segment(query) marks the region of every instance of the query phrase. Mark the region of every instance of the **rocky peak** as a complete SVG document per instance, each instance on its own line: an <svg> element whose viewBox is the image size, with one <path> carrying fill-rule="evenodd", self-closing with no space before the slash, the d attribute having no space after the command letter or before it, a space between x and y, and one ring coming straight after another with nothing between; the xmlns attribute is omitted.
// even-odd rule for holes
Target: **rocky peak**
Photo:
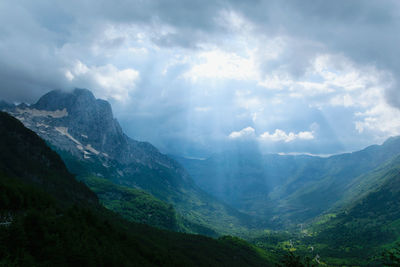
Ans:
<svg viewBox="0 0 400 267"><path fill-rule="evenodd" d="M93 94L89 90L85 89L74 89L72 92L59 90L54 90L44 95L38 100L36 104L31 106L35 108L41 110L47 110L52 111L65 108L70 111L71 111L93 105L96 100ZM79 106L83 104L86 104L86 106Z"/></svg>
<svg viewBox="0 0 400 267"><path fill-rule="evenodd" d="M69 135L73 137L83 145L87 143L96 151L102 152L114 158L118 156L122 148L127 145L127 141L118 122L114 119L111 106L107 101L95 98L91 91L85 89L76 89L71 92L57 90L49 92L40 98L37 103L30 107L40 110L54 111L66 109L68 115L59 119L57 124L67 131Z"/></svg>
<svg viewBox="0 0 400 267"><path fill-rule="evenodd" d="M123 164L129 164L133 162L140 163L149 166L154 166L158 164L165 166L176 165L169 158L159 152L155 147L148 143L136 141L130 138L124 134L118 122L113 116L111 105L105 100L97 99L88 89L77 89L70 91L54 90L41 97L36 103L29 106L13 106L13 108L3 108L23 122L25 126L36 132L43 138L62 150L68 151L74 155L86 159L100 158L106 161L111 160L115 160Z"/></svg>
<svg viewBox="0 0 400 267"><path fill-rule="evenodd" d="M70 119L76 120L78 119L80 124L90 124L93 122L98 122L99 118L106 123L113 124L114 122L111 106L108 102L104 100L96 99L92 92L86 89L80 89L76 88L72 92L57 90L52 91L46 94L39 99L36 104L32 105L31 108L42 110L53 111L66 109Z"/></svg>

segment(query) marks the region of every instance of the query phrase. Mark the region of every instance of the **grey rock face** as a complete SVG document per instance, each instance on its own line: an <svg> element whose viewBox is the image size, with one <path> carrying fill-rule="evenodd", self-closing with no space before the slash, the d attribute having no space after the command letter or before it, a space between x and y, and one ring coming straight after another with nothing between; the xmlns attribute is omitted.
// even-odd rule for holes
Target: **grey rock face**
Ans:
<svg viewBox="0 0 400 267"><path fill-rule="evenodd" d="M41 97L38 102L30 106L26 105L15 106L8 104L3 104L0 108L7 111L22 121L27 127L36 132L43 138L59 149L67 151L84 160L89 160L94 157L99 159L106 164L107 161L114 160L122 164L139 163L151 168L155 168L159 165L170 168L180 168L178 164L161 153L153 146L146 142L135 141L124 134L118 122L113 116L112 110L110 105L107 101L96 99L92 93L86 89L76 89L72 92L66 92L58 90L52 91Z"/></svg>

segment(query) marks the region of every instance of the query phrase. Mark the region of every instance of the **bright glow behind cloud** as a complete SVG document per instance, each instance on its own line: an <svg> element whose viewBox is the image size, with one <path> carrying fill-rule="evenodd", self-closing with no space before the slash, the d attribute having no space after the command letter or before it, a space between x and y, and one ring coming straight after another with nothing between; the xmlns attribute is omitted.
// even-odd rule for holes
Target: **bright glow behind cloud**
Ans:
<svg viewBox="0 0 400 267"><path fill-rule="evenodd" d="M183 77L189 79L194 83L200 79L216 79L247 80L256 80L258 72L253 59L250 57L244 57L234 53L228 53L221 50L217 49L200 53L196 59L199 63L193 65L190 70L183 74Z"/></svg>

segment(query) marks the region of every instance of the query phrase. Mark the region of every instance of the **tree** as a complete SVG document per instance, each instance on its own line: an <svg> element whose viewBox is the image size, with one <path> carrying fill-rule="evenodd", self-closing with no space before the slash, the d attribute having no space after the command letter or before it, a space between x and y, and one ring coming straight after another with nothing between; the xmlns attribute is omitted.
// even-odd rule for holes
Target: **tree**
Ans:
<svg viewBox="0 0 400 267"><path fill-rule="evenodd" d="M397 243L396 247L393 248L385 251L382 256L383 256L383 265L386 266L400 266L400 243Z"/></svg>
<svg viewBox="0 0 400 267"><path fill-rule="evenodd" d="M316 266L316 265L312 263L310 258L308 257L304 258L306 259L301 259L301 257L297 255L290 251L290 252L285 255L279 264L276 265L279 267L312 267Z"/></svg>

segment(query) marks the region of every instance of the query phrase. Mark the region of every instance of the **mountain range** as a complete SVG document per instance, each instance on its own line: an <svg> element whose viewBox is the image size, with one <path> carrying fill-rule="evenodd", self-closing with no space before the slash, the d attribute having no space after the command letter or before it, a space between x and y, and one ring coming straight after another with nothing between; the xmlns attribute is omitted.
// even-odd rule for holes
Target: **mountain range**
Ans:
<svg viewBox="0 0 400 267"><path fill-rule="evenodd" d="M217 239L162 230L142 224L132 223L124 220L115 213L102 207L96 196L85 184L78 182L68 170L58 154L48 147L44 141L32 131L24 127L22 123L5 113L0 111L0 266L7 266L271 266L274 260L270 255L240 239L226 236Z"/></svg>
<svg viewBox="0 0 400 267"><path fill-rule="evenodd" d="M52 91L43 96L35 104L12 104L0 101L0 109L18 119L26 128L3 115L1 138L0 170L5 182L6 199L15 197L11 192L28 191L29 208L46 205L52 206L50 199L55 199L61 209L73 205L95 211L97 218L110 218L110 210L122 216L117 221L126 229L126 220L176 232L194 233L216 237L226 234L241 236L263 249L262 253L256 249L255 260L267 265L283 255L285 251L296 251L299 255L312 258L314 263L324 262L334 265L352 265L381 264L376 256L386 249L393 247L400 239L400 214L398 210L400 198L400 137L391 137L381 145L373 145L359 151L325 157L297 155L263 154L251 145L239 146L235 149L219 153L205 159L195 159L162 154L150 143L134 140L126 135L113 115L111 107L107 101L96 99L90 91L85 89L76 89L72 91ZM243 251L254 251L253 247L243 241L224 237L221 249L226 252L224 245L235 243ZM187 237L170 235L178 244ZM288 255L289 261L300 263L297 257ZM9 223L3 209L5 223ZM157 240L165 248L165 241ZM13 181L14 177L18 180L16 186Z"/></svg>

